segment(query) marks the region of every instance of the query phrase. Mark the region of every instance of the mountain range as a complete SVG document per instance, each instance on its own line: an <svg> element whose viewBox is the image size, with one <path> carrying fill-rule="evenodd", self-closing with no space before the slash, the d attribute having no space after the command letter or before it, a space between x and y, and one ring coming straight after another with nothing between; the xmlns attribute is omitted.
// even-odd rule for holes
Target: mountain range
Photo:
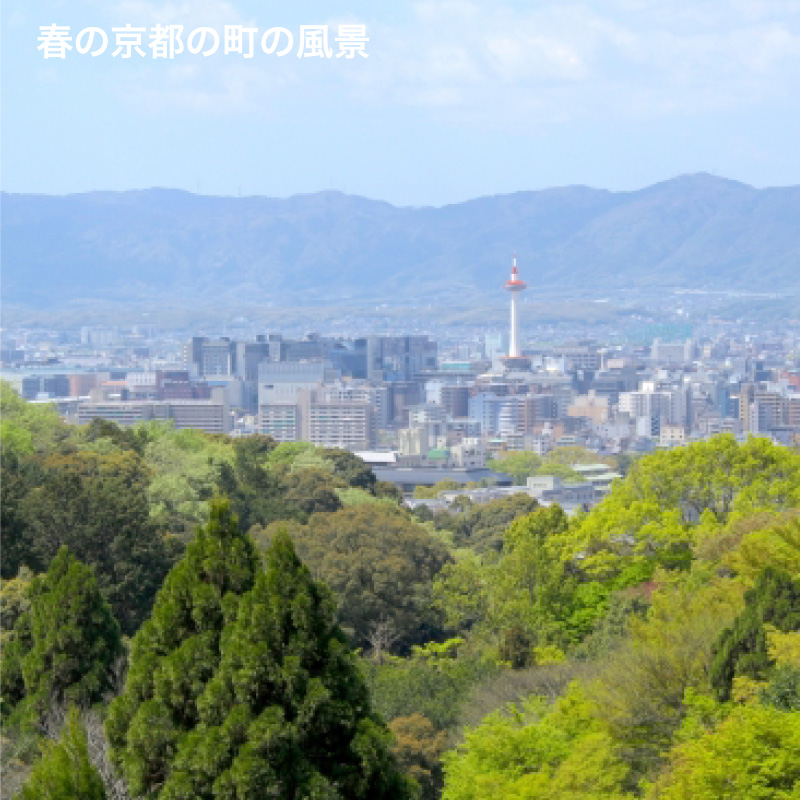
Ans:
<svg viewBox="0 0 800 800"><path fill-rule="evenodd" d="M626 287L655 292L674 288L800 294L800 186L761 189L702 173L677 177L636 191L619 192L576 186L485 197L442 207L403 207L331 191L285 198L204 196L168 189L86 193L60 196L2 193L3 303L44 309L86 300L176 305L258 303L285 305L439 302L498 294L515 251L523 278L540 296L610 296Z"/></svg>

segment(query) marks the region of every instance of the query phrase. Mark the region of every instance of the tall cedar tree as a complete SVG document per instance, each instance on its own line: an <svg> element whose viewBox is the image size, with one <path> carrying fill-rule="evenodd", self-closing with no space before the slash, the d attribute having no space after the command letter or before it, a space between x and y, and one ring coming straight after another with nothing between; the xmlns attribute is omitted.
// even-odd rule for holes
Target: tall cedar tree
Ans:
<svg viewBox="0 0 800 800"><path fill-rule="evenodd" d="M106 800L106 793L102 779L98 771L91 765L86 733L81 722L78 710L73 706L69 711L66 724L58 742L45 741L43 755L34 765L28 780L17 796L18 800Z"/></svg>
<svg viewBox="0 0 800 800"><path fill-rule="evenodd" d="M17 619L12 635L4 647L2 671L3 706L8 710L22 702L34 721L38 719L55 703L69 702L85 707L102 699L103 695L113 688L113 666L122 651L119 627L108 605L102 597L93 570L80 562L63 546L45 574L33 579L29 592L30 608Z"/></svg>
<svg viewBox="0 0 800 800"><path fill-rule="evenodd" d="M723 630L714 646L714 657L711 673L711 682L718 700L724 702L730 699L734 676L741 675L763 681L773 663L770 657L764 624L769 623L784 632L800 630L800 584L781 571L768 567L762 571L755 586L745 594L745 608L730 627Z"/></svg>
<svg viewBox="0 0 800 800"><path fill-rule="evenodd" d="M220 661L220 639L224 627L233 621L242 595L253 587L259 559L251 542L241 531L227 500L214 500L211 505L209 521L189 546L180 562L171 570L158 594L151 619L145 622L132 640L129 667L123 692L111 703L106 726L114 763L124 776L132 795L156 792L167 780L179 740L197 725L200 718L198 701Z"/></svg>
<svg viewBox="0 0 800 800"><path fill-rule="evenodd" d="M288 534L276 533L267 552L265 572L258 575L254 589L241 600L236 621L223 632L221 664L197 703L201 723L181 743L159 800L210 800L223 797L244 800L268 797L287 798L361 798L402 800L413 795L412 786L401 774L391 753L391 735L371 710L369 696L355 658L336 622L335 606L329 592L311 578L309 570L299 561Z"/></svg>

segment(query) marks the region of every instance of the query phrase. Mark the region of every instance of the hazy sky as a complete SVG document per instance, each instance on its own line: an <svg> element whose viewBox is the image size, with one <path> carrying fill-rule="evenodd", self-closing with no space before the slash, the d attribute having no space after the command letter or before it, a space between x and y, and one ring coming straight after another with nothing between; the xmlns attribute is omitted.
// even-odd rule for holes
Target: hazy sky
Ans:
<svg viewBox="0 0 800 800"><path fill-rule="evenodd" d="M345 0L274 2L258 0L2 0L2 184L6 191L56 193L165 186L210 194L260 194L282 196L331 188L407 205L438 205L483 195L579 183L614 189L633 189L686 172L706 171L761 186L800 183L800 0L608 0L604 2L485 0ZM300 25L329 24L332 39L341 24L366 24L369 59L312 59L256 53L252 60L221 52L207 58L185 52L172 60L152 58L145 38L146 58L114 59L112 27L182 23L185 35L194 28L243 24L259 28L286 27L298 40ZM102 28L112 36L108 51L96 57L69 52L66 59L44 59L38 48L39 25L69 25L73 36L88 25Z"/></svg>

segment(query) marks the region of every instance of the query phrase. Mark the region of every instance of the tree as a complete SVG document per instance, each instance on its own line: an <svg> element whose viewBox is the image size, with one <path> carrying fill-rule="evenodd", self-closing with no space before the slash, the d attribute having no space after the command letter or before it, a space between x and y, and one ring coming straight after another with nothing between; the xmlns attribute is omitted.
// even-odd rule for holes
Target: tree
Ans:
<svg viewBox="0 0 800 800"><path fill-rule="evenodd" d="M604 800L622 800L633 796L622 791L628 769L617 756L609 732L595 714L593 706L579 686L574 685L550 707L542 697L532 696L522 706L492 713L476 728L467 732L463 744L444 755L445 783L442 800L480 800L489 796L501 800L545 800L550 798Z"/></svg>
<svg viewBox="0 0 800 800"><path fill-rule="evenodd" d="M29 589L30 610L21 614L16 622L13 634L4 648L2 670L3 704L12 707L23 701L22 714L38 721L52 704L66 702L85 707L102 699L113 687L114 664L122 652L119 628L108 605L102 597L92 570L77 560L66 547L62 547L45 575L34 578Z"/></svg>
<svg viewBox="0 0 800 800"><path fill-rule="evenodd" d="M399 504L403 501L403 494L400 488L393 483L386 481L376 481L374 488L374 493L377 498L383 498L391 500Z"/></svg>
<svg viewBox="0 0 800 800"><path fill-rule="evenodd" d="M372 469L359 457L347 450L339 448L323 448L321 454L324 460L332 464L334 476L344 481L348 486L365 489L374 493L376 488L376 477Z"/></svg>
<svg viewBox="0 0 800 800"><path fill-rule="evenodd" d="M279 532L274 535L267 554L265 572L259 574L252 590L242 598L235 621L221 639L221 663L198 701L199 725L179 742L176 757L159 797L163 800L211 800L218 797L257 798L263 797L409 798L411 788L399 771L390 750L391 736L371 711L368 693L355 661L335 620L335 606L326 590L314 582L296 555L289 536Z"/></svg>
<svg viewBox="0 0 800 800"><path fill-rule="evenodd" d="M147 493L151 516L159 527L187 542L192 539L198 527L207 521L210 503L217 492L221 465L232 465L235 459L234 445L229 437L215 436L196 430L177 430L150 422L146 430L145 460L152 473Z"/></svg>
<svg viewBox="0 0 800 800"><path fill-rule="evenodd" d="M101 591L110 604L124 633L132 634L149 611L156 592L169 567L172 552L150 520L147 496L148 473L145 463L131 450L105 454L85 452L47 458L44 464L46 470L40 485L30 491L21 504L21 513L33 546L29 566L42 568L53 558L60 547L66 544L79 559L94 568Z"/></svg>
<svg viewBox="0 0 800 800"><path fill-rule="evenodd" d="M502 558L488 569L487 583L489 590L487 624L490 629L500 632L501 638L516 654L513 660L517 667L527 666L533 657L532 647L537 644L564 643L565 634L558 630L560 621L564 619L570 581L563 556L564 536L568 528L568 520L561 507L555 505L516 519L505 533ZM528 643L529 659L523 658L520 651L524 641Z"/></svg>
<svg viewBox="0 0 800 800"><path fill-rule="evenodd" d="M11 633L19 617L30 610L30 588L34 574L26 567L21 567L16 577L9 580L4 580L0 586L0 630L3 636Z"/></svg>
<svg viewBox="0 0 800 800"><path fill-rule="evenodd" d="M795 511L781 515L771 514L760 514L737 519L732 525L727 526L726 533L739 544L721 560L723 565L732 569L745 581L750 585L754 585L763 569L770 566L785 573L795 580L800 579L800 515ZM752 525L752 529L740 530L748 522ZM728 528L735 529L728 533Z"/></svg>
<svg viewBox="0 0 800 800"><path fill-rule="evenodd" d="M746 798L750 800L766 800L795 797L800 780L800 715L757 705L737 706L717 727L675 745L669 753L663 773L648 789L647 800L694 800L698 798Z"/></svg>
<svg viewBox="0 0 800 800"><path fill-rule="evenodd" d="M762 703L784 711L800 712L800 667L794 666L778 666L772 674L769 682L761 692L760 698Z"/></svg>
<svg viewBox="0 0 800 800"><path fill-rule="evenodd" d="M616 573L629 558L648 559L676 567L686 567L691 559L691 544L723 527L734 512L748 513L792 508L800 505L800 455L765 439L752 437L740 446L732 435L721 435L706 441L652 454L635 462L625 480L616 482L611 492L596 509L579 520L572 533L574 557L580 556L583 569L600 578Z"/></svg>
<svg viewBox="0 0 800 800"><path fill-rule="evenodd" d="M460 652L465 640L453 637L441 643L432 642L412 648L409 657L388 656L380 662L364 659L362 664L376 709L385 718L390 720L419 714L428 719L436 730L452 729L457 725L462 707L469 702L469 690L479 681L496 671L494 666L474 652Z"/></svg>
<svg viewBox="0 0 800 800"><path fill-rule="evenodd" d="M536 511L539 507L538 501L523 492L470 507L454 521L453 530L456 546L471 546L477 553L490 549L501 551L503 547L503 538L505 531L512 521Z"/></svg>
<svg viewBox="0 0 800 800"><path fill-rule="evenodd" d="M353 506L333 513L313 515L305 526L276 523L268 529L271 536L283 528L290 533L301 556L315 575L328 583L339 603L339 620L355 646L366 647L376 625L390 621L398 637L398 646L407 648L413 643L427 640L439 627L438 615L431 607L433 578L449 559L448 551L402 509L386 504Z"/></svg>
<svg viewBox="0 0 800 800"><path fill-rule="evenodd" d="M31 470L27 463L29 459L14 452L4 445L0 459L0 548L2 552L2 563L0 567L0 574L4 580L13 577L24 564L33 562L31 537L25 523L21 507L26 493L31 490L33 483L28 474Z"/></svg>
<svg viewBox="0 0 800 800"><path fill-rule="evenodd" d="M534 453L526 451L520 451L505 454L489 461L487 465L493 470L510 475L518 485L524 485L528 477L536 474L542 463L542 458Z"/></svg>
<svg viewBox="0 0 800 800"><path fill-rule="evenodd" d="M306 516L318 512L332 512L341 508L342 504L335 490L335 484L328 473L318 469L309 468L287 475L283 481L286 501L295 508L300 510Z"/></svg>
<svg viewBox="0 0 800 800"><path fill-rule="evenodd" d="M585 482L585 477L571 468L557 461L552 461L545 459L536 474L543 476L551 476L559 478L566 482L578 483Z"/></svg>
<svg viewBox="0 0 800 800"><path fill-rule="evenodd" d="M0 381L0 441L5 456L12 452L19 456L32 454L41 455L53 453L70 446L70 439L75 435L75 430L63 423L58 414L55 404L32 404L19 397L7 381Z"/></svg>
<svg viewBox="0 0 800 800"><path fill-rule="evenodd" d="M243 530L249 530L254 524L265 526L278 519L304 519L307 515L288 500L283 479L286 474L291 474L288 463L282 460L284 452L281 445L274 448L265 456L269 443L263 441L252 444L244 444L250 437L237 440L235 461L233 465L222 463L219 469L219 491L230 499L232 508L237 515ZM306 445L308 443L285 443Z"/></svg>
<svg viewBox="0 0 800 800"><path fill-rule="evenodd" d="M435 605L444 614L446 626L450 629L462 633L468 632L472 627L484 622L488 616L489 571L484 565L480 557L471 552L456 561L445 564L435 579L433 591Z"/></svg>
<svg viewBox="0 0 800 800"><path fill-rule="evenodd" d="M767 671L775 663L769 652L765 623L769 623L780 631L786 632L800 630L800 583L793 581L788 575L768 566L761 574L754 588L745 593L745 608L729 628L724 629L714 644L714 658L711 669L711 682L718 700L722 702L729 700L734 677L741 675L758 680L767 678Z"/></svg>
<svg viewBox="0 0 800 800"><path fill-rule="evenodd" d="M558 447L550 451L546 456L545 461L551 464L556 464L568 467L584 464L588 464L605 463L610 465L614 463L583 447L575 445L575 446Z"/></svg>
<svg viewBox="0 0 800 800"><path fill-rule="evenodd" d="M28 780L17 796L20 800L105 800L106 794L101 776L90 762L86 733L81 722L78 710L73 706L68 713L67 721L60 739L57 743L48 741L44 743L42 756L34 765Z"/></svg>
<svg viewBox="0 0 800 800"><path fill-rule="evenodd" d="M87 425L84 434L86 441L91 442L106 438L112 441L117 448L124 450L132 450L139 455L143 455L147 437L146 429L142 428L137 429L123 428L111 421L96 417Z"/></svg>
<svg viewBox="0 0 800 800"><path fill-rule="evenodd" d="M594 702L596 712L612 733L622 755L636 777L652 774L686 713L686 691L708 692L714 637L735 618L741 607L742 588L728 577L705 583L682 581L653 592L647 618L631 616L628 621L628 636L596 668L593 680L587 682L587 692Z"/></svg>
<svg viewBox="0 0 800 800"><path fill-rule="evenodd" d="M414 493L414 497L420 499L437 499L442 491L456 490L462 488L462 484L450 479L443 479L430 486L426 486L420 485L415 487Z"/></svg>
<svg viewBox="0 0 800 800"><path fill-rule="evenodd" d="M443 782L443 774L441 758L447 746L447 736L445 732L436 730L430 720L420 714L416 713L405 717L398 717L390 722L389 728L395 736L394 753L403 771L417 781L422 791L421 800L435 800L439 797Z"/></svg>
<svg viewBox="0 0 800 800"><path fill-rule="evenodd" d="M198 701L219 663L220 640L226 624L233 621L241 597L252 588L258 567L258 559L253 544L242 532L228 502L218 499L211 503L208 522L189 546L180 562L169 573L158 595L151 618L144 623L132 640L128 671L123 691L110 705L107 724L112 759L125 778L133 795L156 791L167 780L179 740L196 726L200 717Z"/></svg>

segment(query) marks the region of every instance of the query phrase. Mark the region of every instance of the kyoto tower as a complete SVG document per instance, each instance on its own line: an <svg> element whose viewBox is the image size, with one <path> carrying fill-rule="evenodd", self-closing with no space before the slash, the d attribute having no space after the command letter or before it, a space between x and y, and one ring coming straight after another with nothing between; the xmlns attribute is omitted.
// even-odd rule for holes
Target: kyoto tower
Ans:
<svg viewBox="0 0 800 800"><path fill-rule="evenodd" d="M505 359L507 366L525 367L527 363L527 359L520 355L518 323L518 295L527 288L526 283L520 279L517 269L516 260L516 254L512 259L512 268L510 278L504 284L504 290L511 292L510 323L509 352Z"/></svg>

